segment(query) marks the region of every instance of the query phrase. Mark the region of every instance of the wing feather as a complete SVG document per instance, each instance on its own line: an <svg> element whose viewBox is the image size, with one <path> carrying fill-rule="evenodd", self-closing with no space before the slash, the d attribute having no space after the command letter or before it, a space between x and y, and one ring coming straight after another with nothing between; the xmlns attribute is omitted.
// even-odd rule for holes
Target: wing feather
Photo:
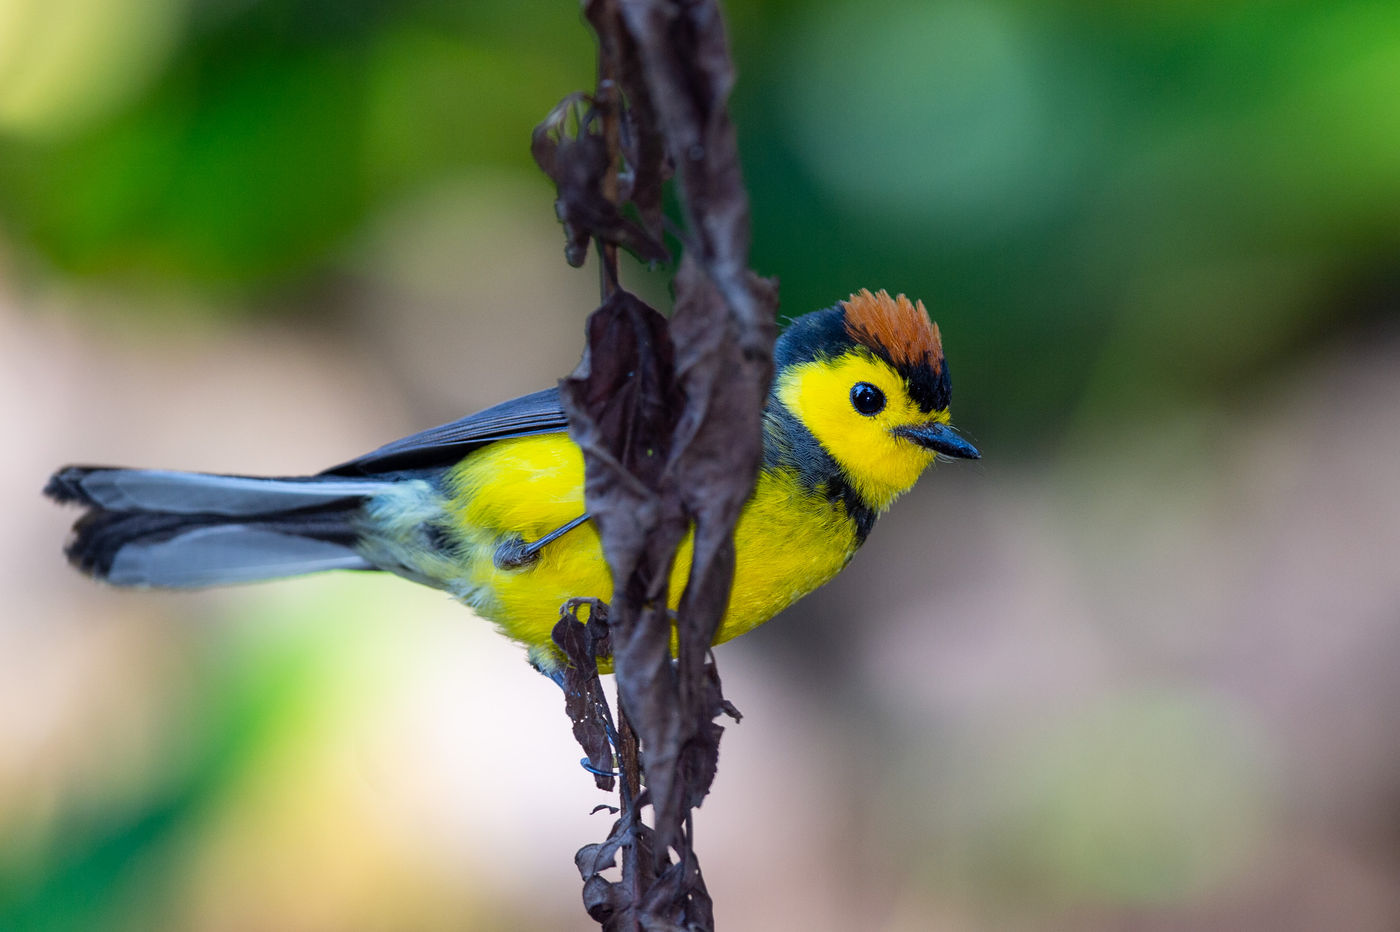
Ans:
<svg viewBox="0 0 1400 932"><path fill-rule="evenodd" d="M564 432L568 425L559 400L558 388L554 387L501 403L455 421L425 430L385 445L370 453L324 471L322 475L354 476L444 466L455 462L472 450L499 440L544 433Z"/></svg>

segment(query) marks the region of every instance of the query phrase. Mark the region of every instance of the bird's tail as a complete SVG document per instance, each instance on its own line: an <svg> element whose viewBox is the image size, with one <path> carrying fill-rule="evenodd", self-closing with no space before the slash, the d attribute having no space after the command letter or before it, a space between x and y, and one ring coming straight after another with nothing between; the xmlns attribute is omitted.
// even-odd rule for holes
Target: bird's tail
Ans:
<svg viewBox="0 0 1400 932"><path fill-rule="evenodd" d="M354 520L368 498L383 486L375 480L328 477L273 479L153 470L69 466L54 474L43 491L56 502L81 504L88 510L75 524L65 551L71 563L87 574L121 586L187 588L272 579L332 569L375 569L355 549L359 535Z"/></svg>

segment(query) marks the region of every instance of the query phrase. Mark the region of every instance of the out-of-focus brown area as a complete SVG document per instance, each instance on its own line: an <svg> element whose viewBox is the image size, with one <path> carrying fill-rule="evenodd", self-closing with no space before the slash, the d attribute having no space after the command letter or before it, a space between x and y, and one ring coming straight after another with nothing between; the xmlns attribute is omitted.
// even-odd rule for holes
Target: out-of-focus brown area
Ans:
<svg viewBox="0 0 1400 932"><path fill-rule="evenodd" d="M927 4L892 0L875 9L834 3L728 5L741 80L734 101L755 215L755 266L782 279L785 312L796 315L870 285L923 297L941 324L954 380L954 419L985 452L982 462L941 465L886 516L842 577L771 624L717 651L728 695L747 715L724 735L719 776L696 831L720 924L734 929L1390 930L1400 925L1400 540L1400 86L1400 7L1367 3ZM520 651L443 595L391 578L349 573L202 593L131 593L74 575L59 553L71 517L38 496L54 466L88 461L267 474L311 472L411 431L552 382L575 364L597 274L566 268L549 184L529 163L529 130L564 93L591 84L593 49L572 5L414 3L47 3L0 0L0 506L0 929L394 930L584 928L571 852L603 829L555 688L526 668ZM627 270L653 296L659 276Z"/></svg>

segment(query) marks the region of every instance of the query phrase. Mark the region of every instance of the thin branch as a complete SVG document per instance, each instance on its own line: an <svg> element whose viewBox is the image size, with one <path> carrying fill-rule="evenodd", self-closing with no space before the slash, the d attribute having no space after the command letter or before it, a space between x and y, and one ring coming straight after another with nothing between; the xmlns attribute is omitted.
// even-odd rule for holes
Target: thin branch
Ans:
<svg viewBox="0 0 1400 932"><path fill-rule="evenodd" d="M733 527L753 488L762 454L761 418L772 370L776 287L748 270L749 212L727 100L734 74L716 0L586 0L583 12L599 38L598 86L592 96L567 97L535 131L531 151L558 188L556 208L566 233L566 259L578 266L591 239L600 253L602 304L590 318L584 360L560 388L572 435L585 454L587 510L598 530L614 582L610 605L593 604L586 626L567 605L555 637L570 662L564 678L567 707L595 774L606 751L600 736L612 737L621 771L621 810L608 839L577 852L586 908L605 929L713 928L712 908L693 847L693 810L708 792L717 769L721 713L738 714L724 699L709 648L724 612L734 568ZM677 165L685 251L674 281L675 313L669 322L618 283L617 248L626 248L647 263L665 259L662 185ZM612 655L619 700L617 733L595 699L601 692L594 658ZM691 573L674 614L668 580L677 546L692 533ZM622 856L622 881L601 877ZM654 819L650 827L641 818L648 803Z"/></svg>

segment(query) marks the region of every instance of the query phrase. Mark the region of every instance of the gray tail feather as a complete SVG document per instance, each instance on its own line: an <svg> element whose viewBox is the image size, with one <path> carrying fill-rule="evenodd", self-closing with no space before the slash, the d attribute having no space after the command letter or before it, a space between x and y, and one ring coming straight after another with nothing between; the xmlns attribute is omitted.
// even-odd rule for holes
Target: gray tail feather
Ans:
<svg viewBox="0 0 1400 932"><path fill-rule="evenodd" d="M81 504L89 509L76 523L65 551L71 563L85 573L118 585L187 588L279 578L330 569L375 569L354 549L359 537L353 519L378 485L375 481L328 478L265 479L153 470L132 470L95 467L68 467L53 475L44 492L57 501Z"/></svg>

